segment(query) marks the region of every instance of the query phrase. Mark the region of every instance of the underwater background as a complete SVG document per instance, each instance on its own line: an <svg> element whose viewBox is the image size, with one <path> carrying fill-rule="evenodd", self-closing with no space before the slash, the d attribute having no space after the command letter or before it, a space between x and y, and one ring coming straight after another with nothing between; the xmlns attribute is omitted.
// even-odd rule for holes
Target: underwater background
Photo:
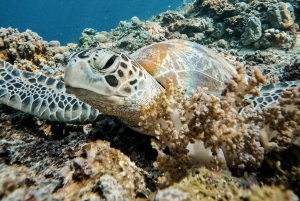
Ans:
<svg viewBox="0 0 300 201"><path fill-rule="evenodd" d="M14 0L10 1L1 1L1 7L6 8L14 8L12 9L4 9L0 14L0 27L10 27L17 28L22 32L29 29L38 33L43 39L48 41L53 40L59 40L62 45L73 42L73 43L78 42L78 39L82 31L87 27L95 29L99 31L108 31L117 26L121 20L130 20L132 16L137 16L142 20L147 19L154 15L169 9L174 10L182 4L182 0L164 0L142 1L130 0L126 1L120 0L106 1L92 0L88 1L76 0L67 0L63 1L57 0L48 1L30 0Z"/></svg>
<svg viewBox="0 0 300 201"><path fill-rule="evenodd" d="M183 0L123 1L119 0L95 1L64 0L56 1L2 0L0 4L2 9L0 13L0 201L19 200L83 200L87 201L142 200L158 201L175 200L256 201L260 200L299 201L300 194L300 0ZM222 72L224 65L237 67L238 74L224 83L227 88L213 96L204 89L209 83L197 84L200 88L189 97L183 88L172 88L173 84L169 82L165 93L157 94L158 99L153 99L149 107L142 107L139 125L143 133L156 134L155 138L132 130L118 118L93 112L92 117L99 117L89 125L66 124L66 115L57 123L54 114L64 101L65 107L74 109L71 115L83 114L76 101L57 94L58 90L66 91L61 82L67 82L66 71L70 56L83 57L91 50L106 48L123 60L118 69L108 73L118 73L115 78L127 77L147 66L134 57L142 55L147 47L151 50L164 43L171 44L163 56L146 56L150 60L161 58L170 61L162 66L169 70L172 63L179 62L193 77L181 77L182 84L193 90L192 84L204 78L203 74L196 74L197 70L215 68L213 72ZM187 143L196 141L194 159L187 150ZM252 106L267 105L264 109L251 107L252 95L259 95ZM110 59L101 63L106 65L100 70L109 67ZM113 115L118 117L124 113L123 108ZM192 55L203 56L205 63L197 64L203 60ZM75 76L69 76L70 80L81 81ZM118 84L125 86L124 80L118 79ZM44 102L37 106L40 96ZM133 64L140 68L131 71ZM158 51L165 50L164 46L159 46ZM128 81L136 85L136 79ZM144 90L152 92L147 85ZM252 77L246 82L247 75ZM76 102L69 105L67 101ZM275 100L279 101L270 106ZM222 65L217 67L216 62Z"/></svg>

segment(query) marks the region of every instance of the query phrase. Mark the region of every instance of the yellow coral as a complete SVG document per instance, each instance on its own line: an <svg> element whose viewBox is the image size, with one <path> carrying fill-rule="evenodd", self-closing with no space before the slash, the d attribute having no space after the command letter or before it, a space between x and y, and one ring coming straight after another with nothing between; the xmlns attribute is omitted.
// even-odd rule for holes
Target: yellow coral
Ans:
<svg viewBox="0 0 300 201"><path fill-rule="evenodd" d="M267 201L297 201L298 199L298 197L290 190L283 190L285 189L281 186L279 187L273 186L264 186L260 187L260 186L255 185L251 187L251 189L252 195L249 196L247 200L252 201L258 201L262 200Z"/></svg>

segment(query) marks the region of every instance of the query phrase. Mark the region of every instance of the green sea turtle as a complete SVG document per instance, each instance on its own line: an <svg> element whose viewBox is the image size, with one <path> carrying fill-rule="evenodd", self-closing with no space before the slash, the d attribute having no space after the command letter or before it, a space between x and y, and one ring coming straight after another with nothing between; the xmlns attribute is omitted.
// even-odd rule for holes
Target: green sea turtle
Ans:
<svg viewBox="0 0 300 201"><path fill-rule="evenodd" d="M167 78L172 78L174 83L192 90L199 86L208 87L208 92L219 94L224 87L224 81L229 79L235 73L235 68L225 60L209 49L192 42L180 40L170 40L144 47L134 53L129 57L122 53L107 48L93 48L77 52L71 55L65 73L64 83L40 74L20 70L5 61L0 61L0 102L17 109L43 119L61 122L82 124L94 121L100 112L118 117L130 127L136 130L140 130L138 126L139 118L138 110L142 104L148 104L150 100L164 89ZM267 105L275 101L281 89L293 86L296 82L290 82L277 85L271 85L261 88L265 91L255 104Z"/></svg>

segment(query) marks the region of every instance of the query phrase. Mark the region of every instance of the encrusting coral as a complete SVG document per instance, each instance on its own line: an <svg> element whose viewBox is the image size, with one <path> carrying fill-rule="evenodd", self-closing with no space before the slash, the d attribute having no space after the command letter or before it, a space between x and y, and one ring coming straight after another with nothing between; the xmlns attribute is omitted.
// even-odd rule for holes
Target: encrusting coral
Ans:
<svg viewBox="0 0 300 201"><path fill-rule="evenodd" d="M52 41L48 42L44 40L36 33L28 29L24 32L20 33L17 29L9 28L0 28L0 58L11 63L15 65L19 68L23 70L32 71L38 74L42 69L45 74L55 74L57 71L59 75L63 73L59 71L63 71L61 68L63 64L66 64L70 54L69 50L73 48L74 44L68 44L68 46L60 46L59 41Z"/></svg>
<svg viewBox="0 0 300 201"><path fill-rule="evenodd" d="M136 196L136 191L142 191L146 189L145 185L146 185L145 179L142 170L136 166L133 162L118 150L111 148L109 144L101 141L94 142L83 144L81 148L75 155L80 155L66 163L64 167L54 174L63 181L64 187L57 192L58 195L67 195L66 199L78 199L78 197L85 195L90 196L91 191L96 191L104 192L101 194L109 200L129 200ZM75 188L78 191L73 192Z"/></svg>
<svg viewBox="0 0 300 201"><path fill-rule="evenodd" d="M216 172L210 171L205 168L197 168L189 170L188 175L184 180L185 181L172 185L172 186L158 191L155 200L184 200L188 201L190 200L213 201L211 200L243 201L247 200L252 201L265 200L269 201L273 200L282 201L297 201L298 197L290 190L285 189L283 186L268 186L264 185L260 186L255 183L256 182L251 183L244 178L238 178L232 177L228 171L220 171Z"/></svg>
<svg viewBox="0 0 300 201"><path fill-rule="evenodd" d="M209 5L211 9L215 10L217 14L222 14L224 11L229 10L234 10L234 6L233 5L228 3L227 0L204 0L203 3L204 7L205 5Z"/></svg>
<svg viewBox="0 0 300 201"><path fill-rule="evenodd" d="M193 165L205 165L209 167L218 168L222 166L238 169L253 170L259 167L264 157L264 149L263 145L267 145L274 135L280 134L279 136L285 135L289 132L289 137L295 139L299 136L299 116L299 89L291 89L283 93L282 98L279 98L280 104L263 110L264 111L252 109L250 100L248 99L249 95L256 97L260 94L259 86L267 84L267 81L258 69L254 69L253 76L246 81L246 70L241 66L237 67L238 74L233 77L228 83L220 98L212 94L208 95L205 88L199 88L188 97L185 96L186 90L179 87L174 87L173 83L169 80L165 92L163 92L148 105L141 106L141 119L140 126L147 132L154 130L158 140L153 140L152 145L158 152L157 160L154 164L163 174L159 181L162 186L167 186L182 179L186 174L188 169ZM274 127L278 122L279 126ZM268 132L270 129L275 131ZM259 141L262 139L263 144Z"/></svg>

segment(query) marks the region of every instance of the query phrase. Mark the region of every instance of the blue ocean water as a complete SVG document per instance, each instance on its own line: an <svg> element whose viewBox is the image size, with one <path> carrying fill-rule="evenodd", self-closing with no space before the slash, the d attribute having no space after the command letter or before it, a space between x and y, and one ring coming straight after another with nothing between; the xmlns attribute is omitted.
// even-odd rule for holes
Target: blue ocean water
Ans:
<svg viewBox="0 0 300 201"><path fill-rule="evenodd" d="M135 0L68 0L53 0L49 1L43 0L8 0L6 1L1 1L0 23L0 27L8 27L17 28L21 32L30 29L42 36L44 40L59 40L63 46L71 42L77 43L82 31L86 28L92 28L98 31L108 31L113 28L117 27L120 20L130 20L132 16L137 16L142 20L146 19L161 12L168 10L174 10L182 4L182 0L153 0L149 1Z"/></svg>

